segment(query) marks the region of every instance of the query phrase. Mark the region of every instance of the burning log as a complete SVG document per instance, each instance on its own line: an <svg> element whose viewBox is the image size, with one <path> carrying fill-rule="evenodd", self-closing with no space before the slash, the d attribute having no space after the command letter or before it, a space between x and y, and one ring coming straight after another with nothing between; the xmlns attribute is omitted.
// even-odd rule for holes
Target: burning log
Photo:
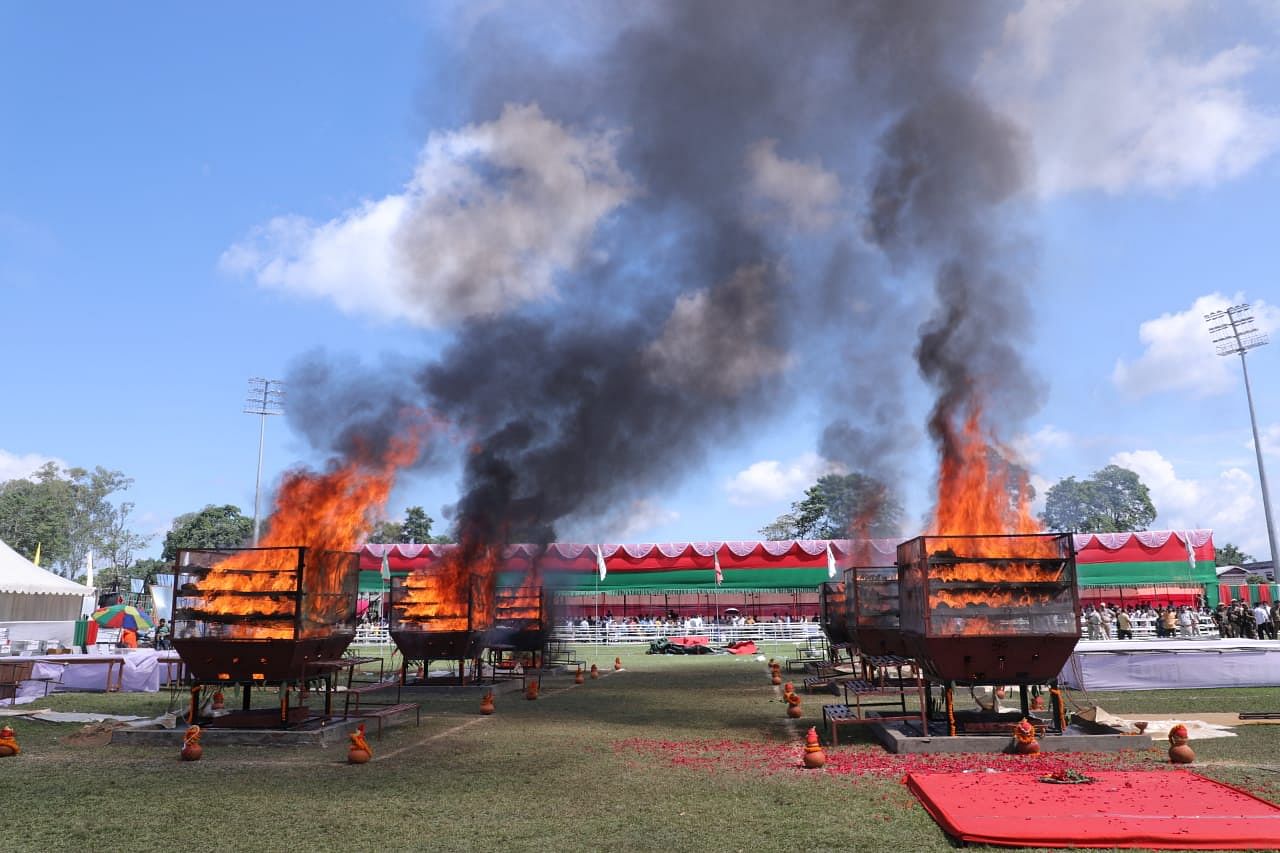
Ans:
<svg viewBox="0 0 1280 853"><path fill-rule="evenodd" d="M354 637L358 576L358 554L298 548L188 550L179 552L173 600L173 645L197 682L238 683L301 681L311 662L340 657Z"/></svg>
<svg viewBox="0 0 1280 853"><path fill-rule="evenodd" d="M901 544L898 549L902 613L901 629L907 651L932 679L955 684L1047 683L1055 679L1079 640L1079 606L1076 589L1074 546L1070 535L1024 535L920 537Z"/></svg>

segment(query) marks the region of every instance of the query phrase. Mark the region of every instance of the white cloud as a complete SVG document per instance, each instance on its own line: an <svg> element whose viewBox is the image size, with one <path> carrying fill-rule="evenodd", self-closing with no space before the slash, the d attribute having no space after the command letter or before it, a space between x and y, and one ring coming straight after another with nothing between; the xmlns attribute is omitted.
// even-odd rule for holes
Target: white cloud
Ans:
<svg viewBox="0 0 1280 853"><path fill-rule="evenodd" d="M1028 465L1036 465L1042 461L1046 453L1067 448L1075 442L1075 436L1050 424L1042 427L1032 434L1019 436L1012 441L1013 449L1021 461Z"/></svg>
<svg viewBox="0 0 1280 853"><path fill-rule="evenodd" d="M1210 528L1214 530L1216 543L1233 542L1249 553L1266 553L1268 547L1265 521L1261 508L1260 492L1253 476L1241 468L1234 467L1221 470L1216 477L1197 479L1180 477L1171 462L1156 450L1138 450L1113 454L1109 462L1135 471L1150 490L1152 500L1159 513L1155 527L1171 529Z"/></svg>
<svg viewBox="0 0 1280 853"><path fill-rule="evenodd" d="M66 463L60 459L35 453L16 454L0 449L0 483L10 480L28 478L48 462L52 461L62 468L67 467Z"/></svg>
<svg viewBox="0 0 1280 853"><path fill-rule="evenodd" d="M597 226L632 195L635 188L616 162L615 136L605 133L577 135L543 115L536 105L507 106L496 121L429 136L414 174L402 193L370 200L332 220L318 224L298 216L277 216L225 251L219 265L230 273L252 275L260 285L331 299L344 311L403 319L427 328L469 317L500 314L524 303L554 296L556 274L573 268L586 254Z"/></svg>
<svg viewBox="0 0 1280 853"><path fill-rule="evenodd" d="M1242 382L1237 359L1218 356L1204 315L1244 301L1243 295L1238 293L1229 298L1217 292L1198 298L1189 309L1143 322L1139 327L1139 338L1146 349L1135 361L1118 360L1112 374L1113 382L1126 393L1136 396L1159 392L1184 391L1199 397L1237 390ZM1258 301L1252 304L1256 329L1266 333L1280 328L1280 308Z"/></svg>
<svg viewBox="0 0 1280 853"><path fill-rule="evenodd" d="M1038 516L1044 511L1047 493L1054 484L1044 477L1037 474L1032 474L1029 478L1029 482L1035 493L1035 495L1029 507L1032 515Z"/></svg>
<svg viewBox="0 0 1280 853"><path fill-rule="evenodd" d="M737 506L759 506L797 500L803 495L804 490L813 484L821 476L831 473L842 473L842 468L810 451L786 463L776 460L762 460L754 463L736 474L725 483L729 502Z"/></svg>
<svg viewBox="0 0 1280 853"><path fill-rule="evenodd" d="M1196 22L1206 9L1185 0L1149 0L1145 2L1093 3L1082 0L1029 0L1005 19L1002 46L986 55L978 81L1003 110L1034 135L1041 188L1047 195L1091 188L1116 193L1131 188L1167 191L1190 185L1209 186L1240 176L1275 151L1280 142L1280 120L1251 101L1245 86L1267 54L1248 43L1201 48L1207 33ZM1178 39L1188 31L1197 33L1194 39Z"/></svg>
<svg viewBox="0 0 1280 853"><path fill-rule="evenodd" d="M1280 457L1280 421L1263 428L1260 435L1262 447L1264 455ZM1251 441L1247 443L1249 449L1253 450L1253 442Z"/></svg>
<svg viewBox="0 0 1280 853"><path fill-rule="evenodd" d="M747 161L749 188L763 214L781 219L790 227L797 230L818 230L828 227L835 219L835 209L840 197L841 189L837 176L823 169L819 162L804 162L782 158L776 152L777 140L765 139L758 142L747 151Z"/></svg>
<svg viewBox="0 0 1280 853"><path fill-rule="evenodd" d="M591 528L594 535L604 541L621 542L643 541L645 534L677 521L681 515L676 511L663 506L651 499L637 499L612 511Z"/></svg>

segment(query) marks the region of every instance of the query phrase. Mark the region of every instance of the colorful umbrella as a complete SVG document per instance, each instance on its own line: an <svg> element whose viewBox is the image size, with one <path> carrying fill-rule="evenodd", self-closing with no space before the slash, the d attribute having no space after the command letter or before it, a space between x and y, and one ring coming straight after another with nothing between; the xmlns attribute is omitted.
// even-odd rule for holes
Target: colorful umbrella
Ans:
<svg viewBox="0 0 1280 853"><path fill-rule="evenodd" d="M152 628L152 624L148 617L132 605L117 604L94 611L89 618L103 628L125 628L137 631L144 631Z"/></svg>

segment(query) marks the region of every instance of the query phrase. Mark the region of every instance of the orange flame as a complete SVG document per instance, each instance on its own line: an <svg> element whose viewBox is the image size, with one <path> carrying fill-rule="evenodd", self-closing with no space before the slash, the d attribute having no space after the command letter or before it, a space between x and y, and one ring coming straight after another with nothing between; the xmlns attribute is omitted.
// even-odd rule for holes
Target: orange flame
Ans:
<svg viewBox="0 0 1280 853"><path fill-rule="evenodd" d="M1028 534L1042 531L1042 527L1031 513L1026 482L1014 482L1013 472L1001 455L992 453L996 443L985 436L982 428L980 407L974 405L962 429L947 436L939 473L937 504L931 526L934 535Z"/></svg>
<svg viewBox="0 0 1280 853"><path fill-rule="evenodd" d="M1054 536L1031 536L1044 530L1031 512L1025 475L1018 479L1002 453L992 451L999 444L983 432L981 406L971 401L964 425L945 434L939 474L937 503L927 544L930 552L929 581L929 607L936 616L944 612L961 617L946 620L950 630L964 635L1007 632L997 617L986 616L993 609L1007 611L1012 608L1055 613L1063 608L1060 587L1062 564L1054 562L1059 546ZM976 584L977 589L939 588L949 584ZM1001 539L1000 534L1021 534L1019 539ZM1013 588L992 587L992 583L1016 584Z"/></svg>
<svg viewBox="0 0 1280 853"><path fill-rule="evenodd" d="M398 471L417 457L419 442L416 435L393 439L385 455L376 461L361 457L331 464L324 474L298 468L284 476L260 547L282 550L245 550L218 562L198 585L202 597L201 609L217 614L255 617L255 622L229 624L225 637L277 639L294 637L293 617L298 586L298 547L308 548L302 586L307 597L301 636L322 634L348 616L355 603L341 593L348 560L326 558L326 551L338 556L365 537L386 504ZM247 595L243 593L282 593L278 595Z"/></svg>

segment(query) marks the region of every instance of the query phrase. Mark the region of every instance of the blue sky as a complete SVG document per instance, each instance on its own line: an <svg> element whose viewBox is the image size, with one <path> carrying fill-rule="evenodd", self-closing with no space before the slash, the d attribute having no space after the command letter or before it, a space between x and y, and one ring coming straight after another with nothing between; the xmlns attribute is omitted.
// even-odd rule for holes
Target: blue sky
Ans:
<svg viewBox="0 0 1280 853"><path fill-rule="evenodd" d="M248 376L283 377L300 355L322 348L372 362L382 355L429 356L449 338L448 326L429 329L387 310L362 310L360 292L327 285L318 223L360 222L368 206L404 194L431 138L464 141L469 114L458 77L476 19L519 14L503 3L477 8L392 3L371 11L299 3L175 9L161 4L93 4L68 13L42 4L7 4L0 16L0 309L4 318L0 479L24 476L47 459L120 469L131 476L139 530L162 535L174 516L214 502L252 507L258 422L241 412ZM1140 471L1162 513L1156 526L1207 527L1265 559L1266 536L1238 364L1213 357L1200 313L1231 301L1251 301L1265 330L1280 331L1280 242L1273 234L1280 188L1279 19L1264 4L1230 6L1225 17L1197 3L1151 2L1109 15L1108 4L1008 5L972 81L1030 135L1038 164L1036 201L1026 227L1035 239L1033 366L1048 385L1047 404L1020 431L1019 445L1042 486L1116 462ZM609 542L752 538L826 468L814 451L822 422L811 401L799 397L747 437L693 461L669 488L638 496L599 518L573 521L565 537ZM1273 486L1280 477L1280 347L1255 350L1249 365ZM457 496L457 466L402 480L390 511L421 503L436 519ZM266 266L273 248L254 237L280 218L302 223L310 253L274 282ZM282 418L268 423L265 472L268 482L289 466L323 462ZM588 5L565 4L546 36L550 52L566 37L599 25ZM619 178L592 189L601 212L628 203ZM904 487L913 519L928 510L929 475ZM792 175L826 191L821 163L798 157ZM550 252L590 252L594 239L590 224ZM834 211L855 191L844 182L829 200ZM608 149L603 139L572 128L582 145ZM912 463L928 472L932 456L921 447ZM815 215L790 198L792 216Z"/></svg>

